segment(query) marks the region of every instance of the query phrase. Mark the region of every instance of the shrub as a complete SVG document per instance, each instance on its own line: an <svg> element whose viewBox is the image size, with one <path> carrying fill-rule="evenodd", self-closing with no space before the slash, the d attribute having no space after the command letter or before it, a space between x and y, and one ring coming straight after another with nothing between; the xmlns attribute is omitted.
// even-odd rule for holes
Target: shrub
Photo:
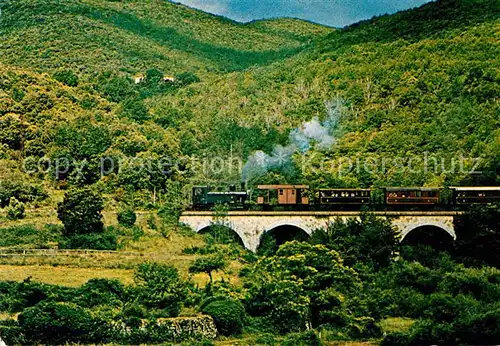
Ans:
<svg viewBox="0 0 500 346"><path fill-rule="evenodd" d="M21 219L25 217L25 205L14 197L13 196L10 200L9 206L7 210L7 217L12 220L16 220Z"/></svg>
<svg viewBox="0 0 500 346"><path fill-rule="evenodd" d="M127 78L123 77L119 77L105 78L108 76L101 76L98 87L101 93L109 100L115 102L120 102L131 96L135 93L133 88L132 81Z"/></svg>
<svg viewBox="0 0 500 346"><path fill-rule="evenodd" d="M183 86L191 84L200 82L200 80L198 76L191 72L184 72L176 76L177 83Z"/></svg>
<svg viewBox="0 0 500 346"><path fill-rule="evenodd" d="M468 265L482 265L484 264L495 267L500 267L500 260L498 254L500 251L500 204L493 204L489 205L473 205L465 214L460 217L456 218L455 225L457 239L454 243L456 259Z"/></svg>
<svg viewBox="0 0 500 346"><path fill-rule="evenodd" d="M104 250L108 250L112 251L118 249L118 244L116 235L111 233L91 233L89 234L81 234L70 236L65 238L59 242L59 247L63 249L83 249Z"/></svg>
<svg viewBox="0 0 500 346"><path fill-rule="evenodd" d="M316 331L312 330L307 331L299 333L292 333L286 337L282 344L284 346L319 346L323 345Z"/></svg>
<svg viewBox="0 0 500 346"><path fill-rule="evenodd" d="M2 339L6 344L11 345L22 345L27 343L23 338L22 329L16 320L2 320L0 323L0 335Z"/></svg>
<svg viewBox="0 0 500 346"><path fill-rule="evenodd" d="M212 316L212 317L220 334L227 336L241 334L244 325L245 315L245 310L242 304L238 301L226 299L224 300L217 300L210 303L203 308L202 313Z"/></svg>
<svg viewBox="0 0 500 346"><path fill-rule="evenodd" d="M356 317L350 322L346 328L347 329L347 333L351 338L358 339L364 339L377 338L382 336L382 330L378 324L377 324L373 318L369 317Z"/></svg>
<svg viewBox="0 0 500 346"><path fill-rule="evenodd" d="M360 220L356 219L347 220L347 221L340 220L330 224L326 230L316 230L311 237L311 242L317 244L322 244L333 250L339 251L347 266L351 266L362 263L375 268L386 267L391 264L394 257L395 250L398 243L397 233L389 221L377 218L372 214L362 214Z"/></svg>
<svg viewBox="0 0 500 346"><path fill-rule="evenodd" d="M117 216L118 223L122 226L127 227L131 227L135 224L137 217L135 212L133 208L129 206L125 206L125 207L118 211Z"/></svg>
<svg viewBox="0 0 500 346"><path fill-rule="evenodd" d="M127 305L123 308L120 318L128 326L132 328L139 328L142 324L142 319L146 318L148 314L145 308L141 305L137 303L131 303L133 304Z"/></svg>
<svg viewBox="0 0 500 346"><path fill-rule="evenodd" d="M19 324L28 343L62 344L68 342L88 342L92 341L92 334L95 326L93 320L89 311L74 304L48 302L50 303L42 303L24 310L18 317Z"/></svg>
<svg viewBox="0 0 500 346"><path fill-rule="evenodd" d="M45 190L41 187L37 185L26 184L24 183L2 179L0 182L0 207L4 207L8 206L12 197L14 197L20 201L25 203L28 202L41 201L49 197Z"/></svg>
<svg viewBox="0 0 500 346"><path fill-rule="evenodd" d="M499 283L500 279L500 269L486 267L479 269L458 267L452 272L448 272L444 274L440 283L439 284L439 289L440 291L454 295L461 294L470 294L475 298L487 302L496 302L500 294L500 287Z"/></svg>
<svg viewBox="0 0 500 346"><path fill-rule="evenodd" d="M20 283L14 282L0 282L0 311L4 311L13 313L15 312L19 312L28 307L31 307L48 298L50 294L50 286L45 284L37 283L26 280Z"/></svg>
<svg viewBox="0 0 500 346"><path fill-rule="evenodd" d="M175 317L179 315L181 305L187 295L187 287L186 282L182 280L176 268L172 266L155 263L146 263L139 265L135 275L135 279L138 284L138 289L137 294L140 302L150 309L156 309L161 317Z"/></svg>
<svg viewBox="0 0 500 346"><path fill-rule="evenodd" d="M122 283L114 278L114 280L108 279L91 279L83 285L77 290L74 302L83 307L92 308L100 305L119 306L125 294L125 289Z"/></svg>
<svg viewBox="0 0 500 346"><path fill-rule="evenodd" d="M411 345L411 334L408 332L394 332L388 334L384 336L384 338L381 343L381 346L404 346Z"/></svg>
<svg viewBox="0 0 500 346"><path fill-rule="evenodd" d="M50 242L57 242L61 234L61 229L59 225L45 225L42 229L38 229L28 223L23 225L13 226L6 228L0 228L0 246L4 247L28 245L36 246L38 248L44 248L48 246Z"/></svg>
<svg viewBox="0 0 500 346"><path fill-rule="evenodd" d="M141 227L137 226L133 226L132 228L131 226L132 236L134 240L134 241L138 241L143 235L144 237L144 231Z"/></svg>

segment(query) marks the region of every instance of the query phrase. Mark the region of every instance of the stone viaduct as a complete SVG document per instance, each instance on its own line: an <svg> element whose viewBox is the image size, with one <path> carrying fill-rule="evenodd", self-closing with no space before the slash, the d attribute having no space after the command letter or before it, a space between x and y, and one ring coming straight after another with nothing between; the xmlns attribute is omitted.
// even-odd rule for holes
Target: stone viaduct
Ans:
<svg viewBox="0 0 500 346"><path fill-rule="evenodd" d="M267 232L282 226L294 226L311 235L314 230L327 227L329 223L339 219L359 218L361 212L341 211L230 211L225 219L224 224L238 234L246 248L255 252L259 246L262 235ZM399 233L401 241L411 232L417 228L429 226L445 230L453 239L457 239L454 228L454 218L461 212L450 211L377 211L371 213L382 218L388 218ZM185 211L180 218L180 222L190 226L194 231L199 232L213 225L214 221L213 213L209 211Z"/></svg>

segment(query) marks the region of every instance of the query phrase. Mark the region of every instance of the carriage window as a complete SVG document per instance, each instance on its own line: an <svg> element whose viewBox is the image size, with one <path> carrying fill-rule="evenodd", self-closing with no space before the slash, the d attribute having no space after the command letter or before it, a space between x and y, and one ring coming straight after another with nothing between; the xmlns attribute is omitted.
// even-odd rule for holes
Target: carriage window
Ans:
<svg viewBox="0 0 500 346"><path fill-rule="evenodd" d="M295 195L295 190L292 189L291 192L292 195Z"/></svg>
<svg viewBox="0 0 500 346"><path fill-rule="evenodd" d="M282 195L283 195L283 189L279 189L279 194Z"/></svg>

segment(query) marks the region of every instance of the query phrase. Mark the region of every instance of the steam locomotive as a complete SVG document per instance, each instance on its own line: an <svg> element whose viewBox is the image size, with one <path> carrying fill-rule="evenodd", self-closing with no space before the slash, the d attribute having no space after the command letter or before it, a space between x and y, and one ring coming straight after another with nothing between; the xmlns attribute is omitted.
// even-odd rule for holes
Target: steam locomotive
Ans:
<svg viewBox="0 0 500 346"><path fill-rule="evenodd" d="M311 190L308 185L260 185L254 190L245 190L243 183L239 192L233 184L227 191L215 191L206 186L193 186L191 209L196 210L208 210L218 204L225 204L232 210L256 208L266 210L284 209L289 210L333 210L358 209L364 206L395 209L432 208L458 207L466 205L500 202L500 187L450 187L446 188L436 187L387 187L379 189L335 189L327 188Z"/></svg>

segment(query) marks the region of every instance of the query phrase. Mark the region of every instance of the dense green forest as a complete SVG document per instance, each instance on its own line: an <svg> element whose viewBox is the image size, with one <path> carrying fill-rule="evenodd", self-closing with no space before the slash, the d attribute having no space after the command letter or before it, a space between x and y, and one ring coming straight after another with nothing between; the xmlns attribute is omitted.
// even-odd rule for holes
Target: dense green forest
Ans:
<svg viewBox="0 0 500 346"><path fill-rule="evenodd" d="M258 183L306 183L314 187L498 185L500 181L500 2L493 0L437 0L419 8L373 18L344 28L330 28L297 19L262 20L243 24L164 0L14 0L2 2L0 24L0 250L53 249L92 249L117 252L104 260L91 253L65 259L0 257L0 322L0 337L12 344L193 342L159 326L159 320L205 314L213 317L221 341L271 345L322 345L351 340L389 345L456 344L499 344L500 340L499 206L475 207L456 221L458 242L398 243L391 225L366 214L359 220L335 223L305 239L298 236L280 247L271 234L256 255L245 250L223 228L225 208L217 209L212 234L200 236L178 224L179 213L189 202L186 192L194 184L225 186L246 180L251 188ZM89 282L71 287L24 278L20 281L2 274L4 270L43 265L91 270ZM102 269L131 271L122 281L95 276ZM125 253L162 254L151 261L130 259ZM213 343L195 336L202 345Z"/></svg>

